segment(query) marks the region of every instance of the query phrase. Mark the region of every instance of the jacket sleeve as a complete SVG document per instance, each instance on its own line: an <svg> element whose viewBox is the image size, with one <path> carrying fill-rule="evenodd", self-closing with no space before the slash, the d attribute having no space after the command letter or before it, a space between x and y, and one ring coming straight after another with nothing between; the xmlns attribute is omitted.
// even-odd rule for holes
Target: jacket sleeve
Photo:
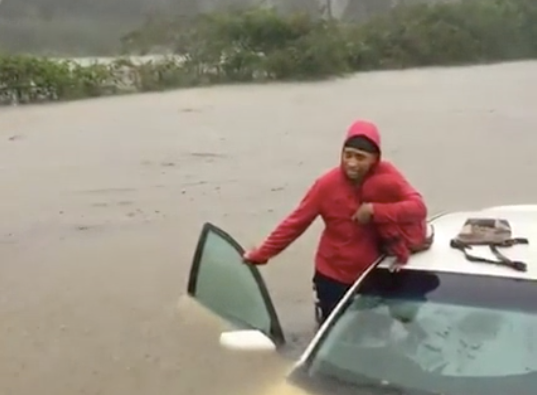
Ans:
<svg viewBox="0 0 537 395"><path fill-rule="evenodd" d="M399 201L392 203L373 203L373 221L376 223L407 223L425 220L427 216L427 208L422 196L406 179L395 167L392 167L390 176L391 179L390 186L396 189L394 195L399 197Z"/></svg>
<svg viewBox="0 0 537 395"><path fill-rule="evenodd" d="M265 262L281 252L306 231L320 213L320 184L317 180L303 198L297 208L280 223L276 228L265 240L261 246L250 253L250 257L253 261L260 262Z"/></svg>

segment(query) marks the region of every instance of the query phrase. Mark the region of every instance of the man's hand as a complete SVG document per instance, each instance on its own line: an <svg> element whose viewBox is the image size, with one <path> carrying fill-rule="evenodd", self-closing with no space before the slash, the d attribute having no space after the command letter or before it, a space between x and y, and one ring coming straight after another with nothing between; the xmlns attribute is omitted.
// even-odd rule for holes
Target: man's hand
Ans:
<svg viewBox="0 0 537 395"><path fill-rule="evenodd" d="M243 262L247 264L258 265L263 265L267 263L269 261L264 260L260 260L256 253L255 249L248 251L243 255Z"/></svg>
<svg viewBox="0 0 537 395"><path fill-rule="evenodd" d="M396 260L390 265L389 270L390 272L395 273L399 272L402 268L404 265Z"/></svg>
<svg viewBox="0 0 537 395"><path fill-rule="evenodd" d="M360 206L356 212L352 217L353 220L358 222L361 224L366 224L370 222L373 215L373 204L371 203L365 203Z"/></svg>

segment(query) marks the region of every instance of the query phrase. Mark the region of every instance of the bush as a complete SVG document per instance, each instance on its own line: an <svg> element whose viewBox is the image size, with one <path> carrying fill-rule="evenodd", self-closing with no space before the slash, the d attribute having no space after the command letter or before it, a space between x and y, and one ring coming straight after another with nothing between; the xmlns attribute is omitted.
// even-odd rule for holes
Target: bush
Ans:
<svg viewBox="0 0 537 395"><path fill-rule="evenodd" d="M394 8L390 13L371 19L363 25L349 29L348 38L351 48L350 60L354 70L458 64L532 58L537 57L537 3L530 0L467 0L456 3L422 4Z"/></svg>
<svg viewBox="0 0 537 395"><path fill-rule="evenodd" d="M281 15L274 10L263 8L245 10L233 13L216 13L203 15L192 22L171 18L160 22L153 20L141 29L126 36L125 41L130 49L147 51L155 47L173 49L180 56L164 58L157 61L136 62L124 59L105 64L81 65L73 61L53 61L49 59L24 56L0 56L0 87L4 101L28 102L62 100L138 91L150 91L205 84L273 80L318 79L341 75L351 71L436 65L446 65L509 60L537 57L537 2L533 0L468 0L459 2L418 4L396 7L384 14L376 16L359 25L314 18L305 14Z"/></svg>
<svg viewBox="0 0 537 395"><path fill-rule="evenodd" d="M128 59L120 59L110 62L83 64L73 60L66 60L62 61L45 58L20 55L16 56L0 56L0 104L17 103L21 104L41 102L61 101L126 93L161 90L196 84L196 81L188 80L188 74L180 60L173 58L162 58L157 61L135 62Z"/></svg>
<svg viewBox="0 0 537 395"><path fill-rule="evenodd" d="M346 46L339 27L321 19L315 19L305 14L279 15L274 10L259 8L234 13L203 15L196 25L197 34L192 36L186 52L190 64L203 65L204 72L211 71L211 80L221 82L237 82L259 80L309 79L323 77L341 73L347 69L347 59Z"/></svg>

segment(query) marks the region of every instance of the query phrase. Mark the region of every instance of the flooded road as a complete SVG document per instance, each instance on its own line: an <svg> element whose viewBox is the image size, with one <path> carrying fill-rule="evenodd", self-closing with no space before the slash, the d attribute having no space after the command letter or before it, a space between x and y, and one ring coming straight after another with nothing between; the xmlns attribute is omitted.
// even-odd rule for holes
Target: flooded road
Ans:
<svg viewBox="0 0 537 395"><path fill-rule="evenodd" d="M0 175L2 182L0 241L2 264L0 270L0 394L5 395L55 395L88 394L119 395L175 394L182 395L251 395L283 374L289 363L267 356L232 356L217 347L217 323L195 309L183 297L192 254L202 223L209 220L233 234L246 248L255 245L295 205L307 186L326 168L337 163L345 128L358 116L376 121L383 132L384 156L395 162L424 194L432 212L500 204L537 202L537 184L531 181L535 173L537 138L537 62L504 65L360 74L345 80L308 84L214 87L43 106L0 108ZM304 237L262 271L283 324L294 343L289 356L297 355L312 330L311 285L312 261L320 224L316 224Z"/></svg>

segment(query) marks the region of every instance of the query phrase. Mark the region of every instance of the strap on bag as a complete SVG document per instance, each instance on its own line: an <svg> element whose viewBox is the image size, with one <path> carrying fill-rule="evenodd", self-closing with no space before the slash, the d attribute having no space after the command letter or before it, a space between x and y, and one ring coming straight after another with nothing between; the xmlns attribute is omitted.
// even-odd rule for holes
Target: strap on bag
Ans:
<svg viewBox="0 0 537 395"><path fill-rule="evenodd" d="M460 250L465 256L468 261L480 263L485 263L494 264L502 266L506 266L514 269L518 271L527 272L527 264L523 262L519 261L515 261L508 258L499 251L497 247L501 247L500 245L490 244L488 245L494 255L496 256L497 260L489 259L472 255L467 252L468 249L472 249L471 245L463 243L455 239L452 239L450 244L452 248ZM504 245L503 247L509 247L516 244L529 244L528 239L518 238L516 243L508 245Z"/></svg>

